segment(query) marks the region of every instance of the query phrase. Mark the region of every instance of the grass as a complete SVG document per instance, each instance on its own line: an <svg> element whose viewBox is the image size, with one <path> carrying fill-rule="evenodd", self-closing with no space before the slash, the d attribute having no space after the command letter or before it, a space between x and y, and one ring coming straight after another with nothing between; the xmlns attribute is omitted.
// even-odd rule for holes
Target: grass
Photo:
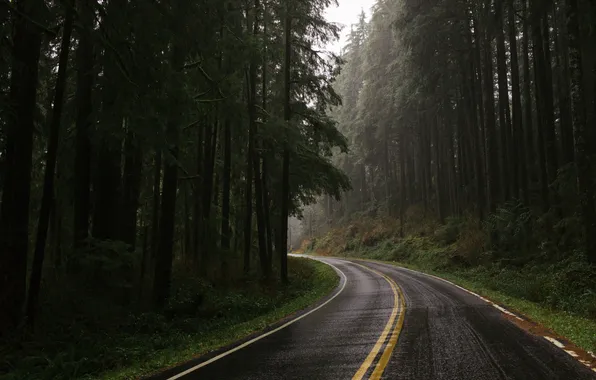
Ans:
<svg viewBox="0 0 596 380"><path fill-rule="evenodd" d="M286 287L279 285L262 286L258 281L249 281L228 289L216 289L203 284L193 285L187 281L183 287L179 285L175 297L182 306L196 291L197 286L205 296L199 309L190 314L182 312L174 315L166 315L150 313L130 315L115 326L99 331L81 327L73 321L72 331L52 334L12 346L0 347L0 378L4 380L31 379L128 379L137 378L186 361L234 342L312 304L335 288L339 279L333 269L322 263L306 259L289 258L290 285Z"/></svg>

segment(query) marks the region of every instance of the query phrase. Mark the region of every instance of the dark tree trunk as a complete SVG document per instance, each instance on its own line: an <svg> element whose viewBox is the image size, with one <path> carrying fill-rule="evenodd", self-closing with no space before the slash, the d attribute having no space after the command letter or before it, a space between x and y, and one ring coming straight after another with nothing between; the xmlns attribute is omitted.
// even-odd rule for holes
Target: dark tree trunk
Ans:
<svg viewBox="0 0 596 380"><path fill-rule="evenodd" d="M200 271L205 275L209 265L211 247L214 241L211 236L209 229L212 228L210 221L212 200L214 191L214 186L215 158L217 150L218 126L218 121L219 113L216 107L213 117L212 124L210 131L211 133L205 136L205 144L206 150L203 159L204 166L203 170L201 218L200 242L201 246L201 264Z"/></svg>
<svg viewBox="0 0 596 380"><path fill-rule="evenodd" d="M404 227L405 219L404 219L406 203L406 186L405 163L406 156L405 151L405 133L402 132L399 137L400 171L400 233L400 237L404 238Z"/></svg>
<svg viewBox="0 0 596 380"><path fill-rule="evenodd" d="M501 158L501 176L502 196L501 200L507 200L511 198L517 188L515 181L517 177L516 169L518 165L512 165L511 161L515 162L515 147L510 135L511 130L509 98L506 58L503 25L503 4L496 5L497 35L497 59L499 111L499 128L501 139L501 145L499 151L499 155Z"/></svg>
<svg viewBox="0 0 596 380"><path fill-rule="evenodd" d="M93 183L93 237L98 239L115 240L120 239L122 234L119 230L121 218L120 212L124 205L119 204L123 199L122 189L121 166L123 126L123 113L118 101L124 79L121 74L121 69L118 65L118 55L115 50L126 49L122 42L125 38L122 34L123 19L120 15L125 14L127 1L107 1L105 21L100 24L100 33L104 36L103 41L102 75L99 80L101 87L101 108L98 125L94 133L94 142L93 147L97 154L97 161Z"/></svg>
<svg viewBox="0 0 596 380"><path fill-rule="evenodd" d="M131 251L134 251L136 246L137 226L137 213L139 206L139 199L141 187L142 165L142 154L140 145L137 136L131 131L130 126L126 137L124 150L125 156L122 192L123 197L121 215L120 237L122 241L129 245Z"/></svg>
<svg viewBox="0 0 596 380"><path fill-rule="evenodd" d="M96 173L94 177L93 188L94 201L93 208L93 226L92 231L93 237L97 239L114 240L120 238L119 228L121 217L120 212L123 206L118 202L122 199L121 192L121 155L120 144L113 141L112 137L105 137L100 144L97 160L97 164Z"/></svg>
<svg viewBox="0 0 596 380"><path fill-rule="evenodd" d="M244 236L244 251L243 260L244 272L248 273L250 269L250 255L252 247L252 226L253 212L252 208L253 198L252 192L253 182L253 166L252 162L253 150L253 139L254 141L253 131L254 125L252 119L249 123L248 143L247 152L247 158L245 192L245 206L246 208L245 213ZM247 82L247 87L251 86L250 82ZM252 101L249 98L249 105ZM250 104L248 108L252 108ZM254 116L250 116L251 120Z"/></svg>
<svg viewBox="0 0 596 380"><path fill-rule="evenodd" d="M278 253L280 257L280 277L283 284L288 283L287 262L287 236L290 198L290 182L289 178L290 162L290 152L289 147L288 136L286 133L286 141L284 141L282 168L281 201L280 228L279 229L280 239L278 249ZM289 9L290 5L286 2L284 29L285 44L284 61L284 119L288 127L290 126L291 112L290 104L291 100L291 63L292 47L291 42L292 20Z"/></svg>
<svg viewBox="0 0 596 380"><path fill-rule="evenodd" d="M266 234L267 246L268 262L268 266L270 269L272 264L273 250L273 233L270 220L271 220L270 211L270 201L267 178L268 172L267 158L263 156L262 169L262 180L263 184L262 187L264 211L264 218Z"/></svg>
<svg viewBox="0 0 596 380"><path fill-rule="evenodd" d="M58 150L60 128L67 74L68 59L73 21L73 4L66 4L66 13L62 36L58 67L58 72L54 94L53 107L49 129L50 134L47 146L47 153L45 163L44 182L38 224L35 248L29 284L29 289L26 312L29 324L34 324L38 302L46 244L52 206L55 202L54 195L55 170Z"/></svg>
<svg viewBox="0 0 596 380"><path fill-rule="evenodd" d="M74 176L74 218L73 235L75 247L80 247L88 237L89 229L90 195L90 148L89 131L93 123L92 116L92 94L94 78L93 46L92 33L94 14L94 3L84 0L78 0L78 7L80 30L79 42L77 50L77 79L76 102L77 107Z"/></svg>
<svg viewBox="0 0 596 380"><path fill-rule="evenodd" d="M25 299L27 267L29 211L34 121L36 105L36 94L38 79L38 66L41 44L41 30L29 20L38 20L45 6L44 2L37 0L22 0L12 4L16 7L14 19L13 55L9 102L13 110L6 132L6 165L0 216L0 306L0 337L11 332L20 322L22 310Z"/></svg>
<svg viewBox="0 0 596 380"><path fill-rule="evenodd" d="M266 278L270 278L270 268L268 257L268 249L266 239L266 231L264 210L265 206L263 202L263 192L259 157L255 154L253 157L253 164L255 188L256 208L259 250L259 256L262 274Z"/></svg>
<svg viewBox="0 0 596 380"><path fill-rule="evenodd" d="M593 144L595 139L594 126L587 123L588 106L590 108L589 95L590 89L585 86L591 84L586 79L585 68L585 50L587 46L587 28L582 22L585 16L580 8L581 0L568 0L567 14L569 37L569 54L572 92L573 116L575 139L575 149L576 167L578 179L580 208L584 235L584 249L586 254L591 261L596 263L596 216L594 194L593 166L591 160L594 151Z"/></svg>
<svg viewBox="0 0 596 380"><path fill-rule="evenodd" d="M153 199L151 223L151 248L152 262L156 258L158 253L159 231L159 225L161 197L161 182L162 160L162 156L161 149L157 148L155 153L154 166L153 193Z"/></svg>
<svg viewBox="0 0 596 380"><path fill-rule="evenodd" d="M499 172L498 160L497 137L495 125L494 88L493 77L492 45L488 36L485 36L484 59L484 76L483 80L484 90L483 96L484 104L484 111L487 140L488 181L489 197L489 208L490 212L494 212L498 201L501 197L501 184Z"/></svg>
<svg viewBox="0 0 596 380"><path fill-rule="evenodd" d="M227 117L224 123L224 162L222 180L223 180L222 209L221 240L221 247L224 252L229 251L230 247L230 192L231 170L231 145L232 141L231 136L231 122Z"/></svg>
<svg viewBox="0 0 596 380"><path fill-rule="evenodd" d="M550 148L557 149L550 146L549 131L551 127L552 118L549 116L552 111L552 100L549 105L547 93L553 89L548 89L545 56L542 29L543 22L540 10L540 6L535 0L531 0L533 18L532 23L533 51L534 60L536 97L538 117L538 126L537 131L539 164L540 172L540 183L542 199L542 206L543 212L547 212L550 207L550 200L548 188L551 182L552 176L553 155L557 152L549 152Z"/></svg>
<svg viewBox="0 0 596 380"><path fill-rule="evenodd" d="M173 255L175 227L176 203L178 183L178 162L179 140L178 121L180 114L179 109L180 101L173 94L179 91L180 80L178 71L176 78L171 85L172 90L168 121L166 127L166 140L169 152L171 157L167 157L165 161L161 210L161 217L159 223L159 232L158 252L155 263L153 291L153 305L158 310L163 310L168 300L170 292ZM177 69L181 67L184 59L184 54L180 46L174 45L172 52L171 67ZM183 15L182 6L178 6L176 14ZM179 24L173 28L176 30L180 28Z"/></svg>
<svg viewBox="0 0 596 380"><path fill-rule="evenodd" d="M536 173L536 152L534 140L534 135L533 114L531 84L532 83L530 63L530 42L529 13L527 7L527 0L522 0L524 18L523 28L523 94L524 120L524 148L525 153L524 157L528 171L528 183L535 181L537 178Z"/></svg>
<svg viewBox="0 0 596 380"><path fill-rule="evenodd" d="M518 197L523 200L524 204L529 205L528 182L528 170L526 164L525 152L523 140L521 95L520 78L519 63L517 47L517 30L515 22L515 15L514 0L508 0L508 28L511 63L512 104L512 139L516 144L514 148L516 154L512 163L514 167L519 167L518 176L518 185L515 190Z"/></svg>
<svg viewBox="0 0 596 380"><path fill-rule="evenodd" d="M565 5L561 3L559 11L553 3L555 24L554 30L555 52L557 72L556 79L557 77L557 93L559 113L559 119L561 147L561 164L564 165L574 162L574 146L573 125L571 107L571 99L569 75L569 56L567 28L565 22Z"/></svg>

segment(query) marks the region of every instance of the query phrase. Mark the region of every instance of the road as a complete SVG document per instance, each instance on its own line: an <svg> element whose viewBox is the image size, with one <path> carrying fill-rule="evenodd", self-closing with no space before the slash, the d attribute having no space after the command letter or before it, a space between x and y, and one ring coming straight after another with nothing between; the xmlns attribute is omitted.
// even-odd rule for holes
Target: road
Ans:
<svg viewBox="0 0 596 380"><path fill-rule="evenodd" d="M534 379L538 380L557 379L567 380L596 379L596 373L541 336L532 334L520 327L515 318L488 302L458 287L436 278L386 264L330 258L320 259L333 266L341 275L341 281L335 292L315 306L263 334L252 337L243 343L162 373L152 379L223 379L362 379L375 378L413 380L424 379Z"/></svg>

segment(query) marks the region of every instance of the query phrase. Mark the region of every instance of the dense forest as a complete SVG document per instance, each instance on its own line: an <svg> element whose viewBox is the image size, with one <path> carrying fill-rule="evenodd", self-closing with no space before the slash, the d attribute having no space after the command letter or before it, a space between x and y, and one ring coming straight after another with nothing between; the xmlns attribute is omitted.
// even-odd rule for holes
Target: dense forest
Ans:
<svg viewBox="0 0 596 380"><path fill-rule="evenodd" d="M343 98L343 105L331 111L350 143L351 153L335 155L335 163L352 179L353 187L340 202L327 198L305 213L305 233L309 236L313 225L326 228L366 215L385 215L401 220L401 234L407 233L407 212L414 205L418 212L444 221L463 216L495 227L490 239L524 239L521 235L542 234L538 239L546 253L579 251L591 262L596 262L596 228L594 151L596 124L596 3L586 0L545 1L531 0L485 1L461 0L434 2L408 1L393 2L378 0L368 21L363 13L358 24L353 25L342 56L347 62L334 87ZM501 246L500 254L516 254ZM528 248L535 241L526 241Z"/></svg>
<svg viewBox="0 0 596 380"><path fill-rule="evenodd" d="M20 0L0 2L0 194L0 336L10 338L35 328L54 309L81 319L80 303L93 299L92 315L114 303L129 310L168 311L172 279L179 272L188 272L205 279L236 278L252 273L266 281L288 282L287 247L288 215L300 215L300 207L325 194L335 197L349 188L349 179L331 164L332 149L347 150L347 142L325 110L341 102L331 85L338 72L339 58L322 49L329 41L338 37L339 27L326 21L323 14L332 0L202 0L198 1L112 0ZM72 298L69 308L52 309L50 304Z"/></svg>

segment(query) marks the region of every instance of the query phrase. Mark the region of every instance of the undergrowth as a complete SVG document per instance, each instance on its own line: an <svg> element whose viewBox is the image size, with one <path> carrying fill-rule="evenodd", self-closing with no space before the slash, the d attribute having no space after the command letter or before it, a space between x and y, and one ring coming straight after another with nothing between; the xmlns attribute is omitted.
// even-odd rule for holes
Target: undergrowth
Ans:
<svg viewBox="0 0 596 380"><path fill-rule="evenodd" d="M131 313L105 302L100 305L98 299L68 300L69 294L65 294L62 306L74 307L78 303L77 309L53 309L54 315L32 335L17 342L0 345L0 378L4 380L32 379L126 379L138 377L195 357L241 338L309 305L332 290L339 282L336 273L325 264L305 259L289 258L290 285L285 287L276 282L264 284L255 278L248 278L223 288L207 281L179 272L173 280L173 298L164 313L143 312Z"/></svg>

